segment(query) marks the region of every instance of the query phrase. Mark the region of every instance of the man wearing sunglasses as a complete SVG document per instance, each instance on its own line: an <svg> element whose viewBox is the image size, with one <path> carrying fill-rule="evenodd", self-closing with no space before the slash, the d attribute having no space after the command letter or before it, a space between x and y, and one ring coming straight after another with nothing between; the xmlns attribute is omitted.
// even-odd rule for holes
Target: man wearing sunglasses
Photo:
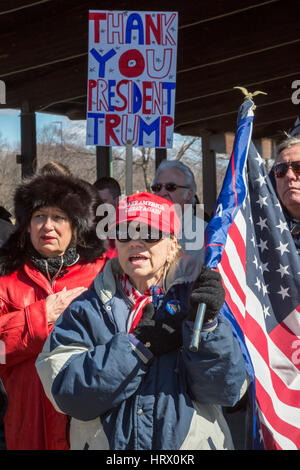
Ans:
<svg viewBox="0 0 300 470"><path fill-rule="evenodd" d="M300 135L286 138L279 146L276 159L273 170L275 176L276 188L278 196L282 204L286 218L298 249L300 249Z"/></svg>
<svg viewBox="0 0 300 470"><path fill-rule="evenodd" d="M300 136L289 137L280 144L278 148L278 153L274 167L274 173L275 175L277 192L282 203L293 217L299 220L300 218Z"/></svg>
<svg viewBox="0 0 300 470"><path fill-rule="evenodd" d="M183 212L185 204L193 203L196 192L196 185L193 173L191 171L188 167L181 162L176 160L163 160L157 169L152 186L151 185L152 192L171 201L175 204L180 205Z"/></svg>
<svg viewBox="0 0 300 470"><path fill-rule="evenodd" d="M176 206L181 223L181 232L178 237L178 241L187 255L191 256L197 272L200 270L204 260L204 229L206 224L200 214L200 205L197 206L197 198L196 194L197 188L194 176L192 172L188 166L177 160L163 160L157 169L151 188L152 192L173 202Z"/></svg>

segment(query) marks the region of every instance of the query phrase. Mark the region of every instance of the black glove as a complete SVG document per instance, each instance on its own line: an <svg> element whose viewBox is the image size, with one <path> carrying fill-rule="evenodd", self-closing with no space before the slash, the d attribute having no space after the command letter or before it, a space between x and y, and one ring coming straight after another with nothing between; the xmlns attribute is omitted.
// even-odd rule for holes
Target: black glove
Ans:
<svg viewBox="0 0 300 470"><path fill-rule="evenodd" d="M160 320L155 320L153 319L155 312L154 306L152 303L148 303L145 307L142 317L134 331L134 334L138 340L145 344L155 356L159 356L180 348L182 344L181 326L183 318L182 314L167 314L165 318Z"/></svg>
<svg viewBox="0 0 300 470"><path fill-rule="evenodd" d="M207 305L203 323L213 320L218 314L225 300L225 291L223 287L221 277L219 273L211 269L204 266L192 289L190 297L190 311L188 316L189 320L194 321L196 316L198 305L203 302Z"/></svg>

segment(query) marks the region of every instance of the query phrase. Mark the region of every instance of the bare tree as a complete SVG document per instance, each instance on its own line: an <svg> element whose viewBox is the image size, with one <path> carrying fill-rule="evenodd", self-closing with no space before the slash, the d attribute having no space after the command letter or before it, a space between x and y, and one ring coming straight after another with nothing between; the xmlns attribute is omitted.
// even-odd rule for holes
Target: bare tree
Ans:
<svg viewBox="0 0 300 470"><path fill-rule="evenodd" d="M83 138L79 139L83 127L75 124L65 129L63 133L59 127L51 124L43 127L38 136L37 155L38 169L51 160L57 161L67 166L74 175L82 178L92 183L96 180L96 165L95 150L87 147L83 145Z"/></svg>
<svg viewBox="0 0 300 470"><path fill-rule="evenodd" d="M37 156L38 168L52 160L58 161L69 167L74 175L93 183L97 177L96 167L95 148L85 146L85 123L75 122L71 126L63 125L59 126L51 124L42 128L37 137ZM16 155L19 151L8 144L0 133L0 203L12 212L13 204L13 196L16 185L21 181L21 166L16 164ZM196 178L199 199L202 200L202 159L201 138L185 136L180 138L175 138L173 148L167 150L169 159L181 160L190 167ZM149 190L155 174L155 153L153 148L138 147L133 149L133 191ZM123 192L125 188L126 156L125 147L112 147L113 177L117 179ZM218 190L221 186L228 162L217 159L217 180Z"/></svg>
<svg viewBox="0 0 300 470"><path fill-rule="evenodd" d="M135 166L141 168L143 175L144 184L146 191L150 191L151 184L152 180L150 172L153 171L153 149L151 148L141 147L140 149L141 157L136 160L135 162Z"/></svg>
<svg viewBox="0 0 300 470"><path fill-rule="evenodd" d="M139 147L137 148L133 148L133 171L134 175L133 184L133 190L145 190L150 191L155 172L155 154L153 148ZM196 137L186 137L178 142L177 142L172 149L168 150L169 158L179 160L183 159L192 169L198 171L200 162L202 161L201 152L201 139ZM113 148L113 154L114 176L119 182L122 189L124 189L125 183L126 160L125 149L119 148Z"/></svg>
<svg viewBox="0 0 300 470"><path fill-rule="evenodd" d="M176 160L180 160L193 145L195 142L199 142L200 140L200 138L196 137L190 138L192 137L185 137L185 138L181 146L177 152L177 154L175 157Z"/></svg>

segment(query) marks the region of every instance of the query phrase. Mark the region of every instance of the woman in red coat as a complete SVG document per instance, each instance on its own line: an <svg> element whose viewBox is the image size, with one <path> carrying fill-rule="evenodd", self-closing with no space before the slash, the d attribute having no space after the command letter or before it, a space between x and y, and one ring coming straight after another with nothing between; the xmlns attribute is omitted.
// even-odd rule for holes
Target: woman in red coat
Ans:
<svg viewBox="0 0 300 470"><path fill-rule="evenodd" d="M97 238L95 228L95 214L98 201L97 193L91 185L79 179L63 175L39 175L18 186L15 196L15 212L17 229L0 250L0 339L1 348L0 373L8 398L8 404L4 419L6 446L8 450L60 450L68 448L66 436L67 416L56 412L46 397L35 369L35 361L56 321L72 300L89 287L95 277L102 269L106 261L102 241Z"/></svg>

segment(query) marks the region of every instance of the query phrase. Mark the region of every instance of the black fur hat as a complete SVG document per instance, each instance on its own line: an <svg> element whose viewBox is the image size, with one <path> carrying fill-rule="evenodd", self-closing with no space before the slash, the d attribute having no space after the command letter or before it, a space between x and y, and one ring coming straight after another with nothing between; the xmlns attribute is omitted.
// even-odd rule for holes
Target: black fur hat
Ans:
<svg viewBox="0 0 300 470"><path fill-rule="evenodd" d="M0 275L7 272L7 268L9 272L18 268L25 261L27 248L24 244L24 238L27 233L27 229L34 211L41 207L50 206L58 207L66 213L72 222L72 227L77 229L77 250L80 255L89 261L102 255L104 251L103 245L103 241L98 238L96 234L96 208L101 202L97 192L93 186L87 182L78 178L61 174L55 175L38 175L24 181L17 187L14 198L14 210L17 229L0 250ZM11 266L10 268L3 266L3 262Z"/></svg>
<svg viewBox="0 0 300 470"><path fill-rule="evenodd" d="M97 195L90 184L80 179L60 174L62 175L42 175L34 177L24 182L17 187L14 198L14 205L16 221L19 226L28 226L32 215L35 210L41 207L50 206L56 206L63 210L68 216L78 231L83 233L88 231L93 228L95 220L95 210L97 202Z"/></svg>

